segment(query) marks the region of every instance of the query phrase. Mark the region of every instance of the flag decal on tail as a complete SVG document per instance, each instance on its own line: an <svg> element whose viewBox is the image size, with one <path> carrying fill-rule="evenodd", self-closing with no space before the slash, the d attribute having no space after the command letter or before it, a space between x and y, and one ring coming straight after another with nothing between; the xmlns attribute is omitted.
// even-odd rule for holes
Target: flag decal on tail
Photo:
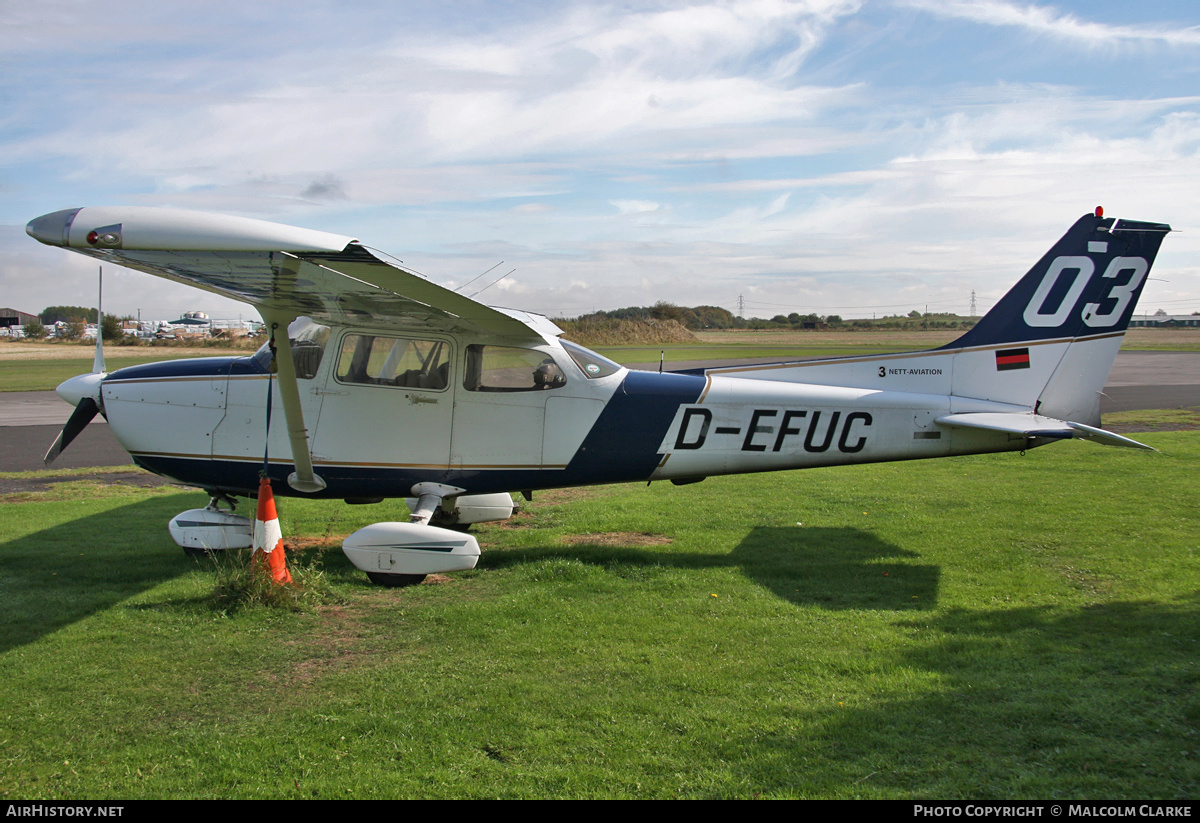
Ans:
<svg viewBox="0 0 1200 823"><path fill-rule="evenodd" d="M996 367L998 371L1018 369L1026 369L1030 367L1029 348L1019 348L1017 349L1004 349L996 351Z"/></svg>

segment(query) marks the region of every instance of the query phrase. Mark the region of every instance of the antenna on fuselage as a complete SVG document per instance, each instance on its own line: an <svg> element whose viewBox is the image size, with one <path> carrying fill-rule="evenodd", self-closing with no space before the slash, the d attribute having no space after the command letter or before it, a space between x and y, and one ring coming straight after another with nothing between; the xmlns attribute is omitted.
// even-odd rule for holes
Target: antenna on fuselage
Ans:
<svg viewBox="0 0 1200 823"><path fill-rule="evenodd" d="M499 266L503 264L504 261L502 260L492 266L474 278L473 278L460 286L454 289L455 292L459 292L462 289L478 280Z"/></svg>
<svg viewBox="0 0 1200 823"><path fill-rule="evenodd" d="M481 293L506 278L510 275L515 272L515 268L508 272L467 297L474 298Z"/></svg>

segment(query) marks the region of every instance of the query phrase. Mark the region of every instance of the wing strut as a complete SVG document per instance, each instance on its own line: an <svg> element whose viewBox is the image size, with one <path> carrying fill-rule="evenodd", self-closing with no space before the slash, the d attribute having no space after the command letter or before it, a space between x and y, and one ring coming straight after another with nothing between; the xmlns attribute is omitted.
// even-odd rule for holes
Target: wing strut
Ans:
<svg viewBox="0 0 1200 823"><path fill-rule="evenodd" d="M326 488L325 481L314 473L293 358L287 331L289 324L299 315L259 306L260 313L268 327L282 334L274 335L279 356L276 358L280 395L284 410L295 470L288 478L288 485L299 492L314 493Z"/></svg>

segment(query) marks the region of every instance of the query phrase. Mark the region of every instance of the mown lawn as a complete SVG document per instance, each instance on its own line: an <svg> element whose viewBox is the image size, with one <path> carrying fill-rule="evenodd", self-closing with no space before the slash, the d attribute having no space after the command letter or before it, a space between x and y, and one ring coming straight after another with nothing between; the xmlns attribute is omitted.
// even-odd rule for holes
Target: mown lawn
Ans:
<svg viewBox="0 0 1200 823"><path fill-rule="evenodd" d="M206 501L199 493L121 488L84 479L0 502L0 797L7 799L183 797L538 797L1195 798L1200 787L1200 625L1200 525L1193 482L1200 462L1200 433L1140 434L1159 454L1067 442L1027 453L712 479L688 487L631 485L540 494L511 522L477 529L485 553L479 569L397 591L373 587L340 555L339 537L369 522L399 518L399 507L280 500L285 534L308 547L295 562L320 571L333 598L313 611L224 610L214 603L212 563L187 559L165 533L170 516Z"/></svg>

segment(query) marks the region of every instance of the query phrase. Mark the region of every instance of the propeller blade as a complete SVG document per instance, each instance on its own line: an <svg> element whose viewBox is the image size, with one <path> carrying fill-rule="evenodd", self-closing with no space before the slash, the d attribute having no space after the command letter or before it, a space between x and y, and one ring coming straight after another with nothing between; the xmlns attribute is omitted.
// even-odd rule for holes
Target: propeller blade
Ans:
<svg viewBox="0 0 1200 823"><path fill-rule="evenodd" d="M44 458L45 465L50 466L63 451L88 424L100 410L98 405L92 397L83 397L78 404L62 430L47 452Z"/></svg>

